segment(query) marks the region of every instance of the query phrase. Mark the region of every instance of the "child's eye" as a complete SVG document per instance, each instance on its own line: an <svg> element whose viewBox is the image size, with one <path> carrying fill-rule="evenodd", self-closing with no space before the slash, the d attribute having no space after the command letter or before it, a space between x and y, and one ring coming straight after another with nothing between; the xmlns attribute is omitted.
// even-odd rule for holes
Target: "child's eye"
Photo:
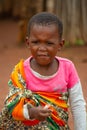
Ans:
<svg viewBox="0 0 87 130"><path fill-rule="evenodd" d="M46 43L49 45L53 45L55 43L49 42Z"/></svg>
<svg viewBox="0 0 87 130"><path fill-rule="evenodd" d="M38 44L38 41L31 41L31 43L36 44Z"/></svg>

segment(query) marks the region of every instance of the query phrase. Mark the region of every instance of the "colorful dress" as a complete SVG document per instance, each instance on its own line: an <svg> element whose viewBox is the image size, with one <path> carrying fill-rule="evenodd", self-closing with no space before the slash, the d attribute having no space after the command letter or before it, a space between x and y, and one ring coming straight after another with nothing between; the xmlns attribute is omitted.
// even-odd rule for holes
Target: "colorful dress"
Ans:
<svg viewBox="0 0 87 130"><path fill-rule="evenodd" d="M0 128L2 128L4 130L69 130L68 121L68 104L69 92L68 90L72 88L79 80L78 76L73 64L69 61L65 59L57 57L56 58L59 62L59 68L57 73L53 76L49 78L45 79L43 79L35 75L34 74L31 69L29 64L32 57L30 57L30 58L24 61L22 60L16 65L11 75L9 82L8 81L10 91L5 101L5 106L1 114L0 115ZM23 114L23 108L24 104L28 104L30 108L34 106L40 106L38 105L44 106L48 104L50 105L50 109L52 110L52 113L50 117L47 117L46 121L40 121L36 119L30 120L31 119L26 120Z"/></svg>

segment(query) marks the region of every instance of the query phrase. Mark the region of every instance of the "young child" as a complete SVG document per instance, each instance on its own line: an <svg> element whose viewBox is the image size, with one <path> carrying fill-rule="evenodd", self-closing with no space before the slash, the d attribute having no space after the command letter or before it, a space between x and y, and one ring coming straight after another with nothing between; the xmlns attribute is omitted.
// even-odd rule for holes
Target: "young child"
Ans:
<svg viewBox="0 0 87 130"><path fill-rule="evenodd" d="M68 130L70 129L68 125L68 100L70 103L71 109L74 120L74 130L86 130L86 114L85 103L82 92L81 83L73 63L70 60L56 56L58 51L59 51L64 44L64 40L62 40L62 36L63 28L62 22L53 14L45 12L43 12L33 16L30 20L28 26L28 37L26 38L26 42L31 52L32 56L25 60L21 60L14 68L9 81L8 83L9 85L10 91L7 97L5 102L5 106L0 116L0 127L4 130Z"/></svg>

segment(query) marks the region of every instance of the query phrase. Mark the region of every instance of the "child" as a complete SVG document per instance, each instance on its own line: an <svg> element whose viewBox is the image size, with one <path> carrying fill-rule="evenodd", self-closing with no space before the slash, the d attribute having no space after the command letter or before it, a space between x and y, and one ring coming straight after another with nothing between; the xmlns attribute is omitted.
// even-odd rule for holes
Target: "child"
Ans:
<svg viewBox="0 0 87 130"><path fill-rule="evenodd" d="M10 90L5 102L5 106L1 114L0 119L0 127L4 130L69 130L68 121L68 102L69 100L70 104L74 120L74 129L77 130L86 130L86 116L85 103L82 92L80 80L73 64L70 60L56 56L58 51L59 51L64 44L64 40L62 40L62 34L63 28L62 23L54 14L46 13L48 12L43 12L33 16L29 22L28 27L28 37L26 38L26 42L31 52L32 56L25 60L21 60L15 67L11 75L9 82L8 82Z"/></svg>

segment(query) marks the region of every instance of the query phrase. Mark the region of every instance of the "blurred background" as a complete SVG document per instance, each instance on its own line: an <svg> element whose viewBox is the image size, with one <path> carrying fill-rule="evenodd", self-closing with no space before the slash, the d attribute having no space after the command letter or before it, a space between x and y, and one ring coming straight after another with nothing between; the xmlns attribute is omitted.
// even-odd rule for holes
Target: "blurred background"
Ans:
<svg viewBox="0 0 87 130"><path fill-rule="evenodd" d="M21 0L0 0L0 19L4 19L8 18L16 20L20 20L20 25L18 26L26 26L26 22L31 18L31 16L39 12L44 11L52 12L54 13L62 19L64 27L64 37L66 40L66 44L86 44L87 42L87 25L86 27L87 19L87 0ZM22 40L24 39L19 39ZM23 31L25 31L24 29Z"/></svg>
<svg viewBox="0 0 87 130"><path fill-rule="evenodd" d="M27 26L27 24L30 18L35 14L39 12L45 11L54 13L55 14L62 20L64 28L63 37L65 40L65 45L63 49L58 54L59 56L68 58L73 61L75 65L82 83L82 87L84 96L87 103L87 93L86 95L87 87L87 0L0 0L0 112L2 108L4 103L4 100L8 92L8 85L7 83L11 72L14 67L15 63L16 65L21 58L25 59L31 54L26 46L25 41ZM73 130L72 117L70 113L70 120L69 120L71 128Z"/></svg>

